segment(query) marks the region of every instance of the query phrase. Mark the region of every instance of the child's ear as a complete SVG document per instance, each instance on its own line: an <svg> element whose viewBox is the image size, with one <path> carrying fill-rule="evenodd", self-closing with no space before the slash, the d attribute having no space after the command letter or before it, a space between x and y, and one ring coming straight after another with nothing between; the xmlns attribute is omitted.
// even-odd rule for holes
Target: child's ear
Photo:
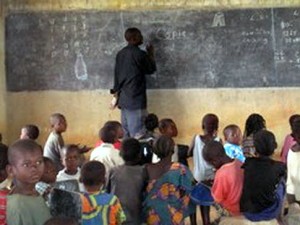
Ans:
<svg viewBox="0 0 300 225"><path fill-rule="evenodd" d="M13 169L11 165L9 163L6 167L6 171L8 176L13 177L14 173L13 175Z"/></svg>

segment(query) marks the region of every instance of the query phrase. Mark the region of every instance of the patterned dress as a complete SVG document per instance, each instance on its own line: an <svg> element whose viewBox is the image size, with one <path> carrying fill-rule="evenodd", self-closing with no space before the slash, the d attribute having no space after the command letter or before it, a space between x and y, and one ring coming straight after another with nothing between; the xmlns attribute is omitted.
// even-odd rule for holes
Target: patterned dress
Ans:
<svg viewBox="0 0 300 225"><path fill-rule="evenodd" d="M151 180L148 185L146 192L146 197L143 204L143 208L146 218L147 224L156 225L161 225L165 224L172 225L177 225L184 224L184 219L188 216L195 211L195 207L190 200L190 193L192 189L192 185L193 177L189 169L183 165L178 163L173 163L169 171L164 174L163 176L156 180Z"/></svg>

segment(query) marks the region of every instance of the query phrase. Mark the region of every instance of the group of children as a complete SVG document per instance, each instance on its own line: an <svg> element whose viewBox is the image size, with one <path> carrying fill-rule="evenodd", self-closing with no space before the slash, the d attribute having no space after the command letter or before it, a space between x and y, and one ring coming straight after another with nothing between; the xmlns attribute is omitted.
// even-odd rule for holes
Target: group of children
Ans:
<svg viewBox="0 0 300 225"><path fill-rule="evenodd" d="M169 118L159 120L155 114L149 114L145 121L146 130L135 137L123 139L122 125L117 121L107 121L99 131L99 138L94 149L83 157L89 148L71 144L65 146L62 134L67 128L66 118L62 114L56 113L49 118L52 130L43 148L35 142L40 132L36 125L27 125L22 128L20 139L10 146L0 145L0 176L1 180L0 203L0 223L11 225L29 224L33 225L70 224L147 224L183 224L188 215L192 225L196 224L196 204L200 205L202 221L204 225L212 224L210 217L210 206L202 203L201 194L196 201L192 201L191 194L198 184L202 184L209 189L215 205L222 218L212 222L225 225L258 223L263 221L269 224L285 224L281 214L286 193L289 204L300 204L300 178L297 174L300 167L299 155L300 147L300 116L291 116L292 141L285 142L282 155L288 160L281 163L270 158L277 147L274 134L267 130L264 118L258 114L251 114L246 121L244 137L239 127L233 123L223 129L224 141L218 136L219 120L215 114L206 114L202 120L203 133L195 135L190 146L176 145L173 139L178 133L175 122ZM54 188L79 193L81 212L80 221L62 214L58 217L51 211ZM187 157L193 157L193 172L190 171L187 161ZM291 220L290 225L297 219L295 215ZM287 161L288 174L285 170Z"/></svg>

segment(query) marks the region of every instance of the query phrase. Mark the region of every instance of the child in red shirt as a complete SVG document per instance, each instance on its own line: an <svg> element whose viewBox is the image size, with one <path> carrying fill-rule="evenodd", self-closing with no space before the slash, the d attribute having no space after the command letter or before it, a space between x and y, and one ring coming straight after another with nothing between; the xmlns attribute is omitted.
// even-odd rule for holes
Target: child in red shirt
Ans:
<svg viewBox="0 0 300 225"><path fill-rule="evenodd" d="M236 159L232 159L226 155L225 151L221 143L216 141L211 141L204 146L203 152L203 156L206 161L212 165L213 165L216 170L215 178L211 189L212 195L216 203L220 204L223 208L227 210L229 214L234 216L240 214L240 204L239 204L243 186L243 182L244 176L242 168L241 170L242 163Z"/></svg>

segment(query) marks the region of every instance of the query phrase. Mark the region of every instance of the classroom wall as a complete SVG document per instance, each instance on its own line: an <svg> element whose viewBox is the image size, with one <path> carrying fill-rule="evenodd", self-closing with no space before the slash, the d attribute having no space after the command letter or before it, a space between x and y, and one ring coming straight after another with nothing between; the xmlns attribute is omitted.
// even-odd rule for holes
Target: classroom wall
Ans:
<svg viewBox="0 0 300 225"><path fill-rule="evenodd" d="M5 76L5 70L4 49L5 49L4 46L5 42L4 41L4 23L3 19L4 19L3 13L4 8L3 7L3 2L0 2L0 133L3 133L4 135L4 140L6 140L5 133L6 135L6 103L7 105L6 96Z"/></svg>
<svg viewBox="0 0 300 225"><path fill-rule="evenodd" d="M113 119L119 119L121 113L117 109L113 111L107 109L111 98L107 90L69 92L63 91L14 92L6 92L5 81L4 52L4 14L12 10L51 10L86 9L111 9L115 10L128 9L164 9L177 7L182 8L239 8L295 6L300 3L296 0L217 0L173 0L169 1L147 0L140 1L136 0L121 1L113 0L47 0L43 1L37 0L10 0L6 4L0 20L0 128L9 144L18 138L21 126L27 123L36 123L41 129L41 135L39 141L42 145L47 137L49 130L48 119L52 112L60 112L66 115L68 123L68 129L64 136L67 143L80 143L93 145L97 138L98 130L105 121ZM213 89L159 90L148 90L148 111L156 113L160 118L167 117L173 118L179 129L178 143L189 143L195 133L201 133L200 122L204 114L211 112L216 113L220 118L220 131L230 123L236 123L243 129L245 120L250 113L261 113L266 119L268 128L275 133L280 146L285 135L289 131L288 118L292 113L300 113L300 88L274 88L226 89L219 88Z"/></svg>

